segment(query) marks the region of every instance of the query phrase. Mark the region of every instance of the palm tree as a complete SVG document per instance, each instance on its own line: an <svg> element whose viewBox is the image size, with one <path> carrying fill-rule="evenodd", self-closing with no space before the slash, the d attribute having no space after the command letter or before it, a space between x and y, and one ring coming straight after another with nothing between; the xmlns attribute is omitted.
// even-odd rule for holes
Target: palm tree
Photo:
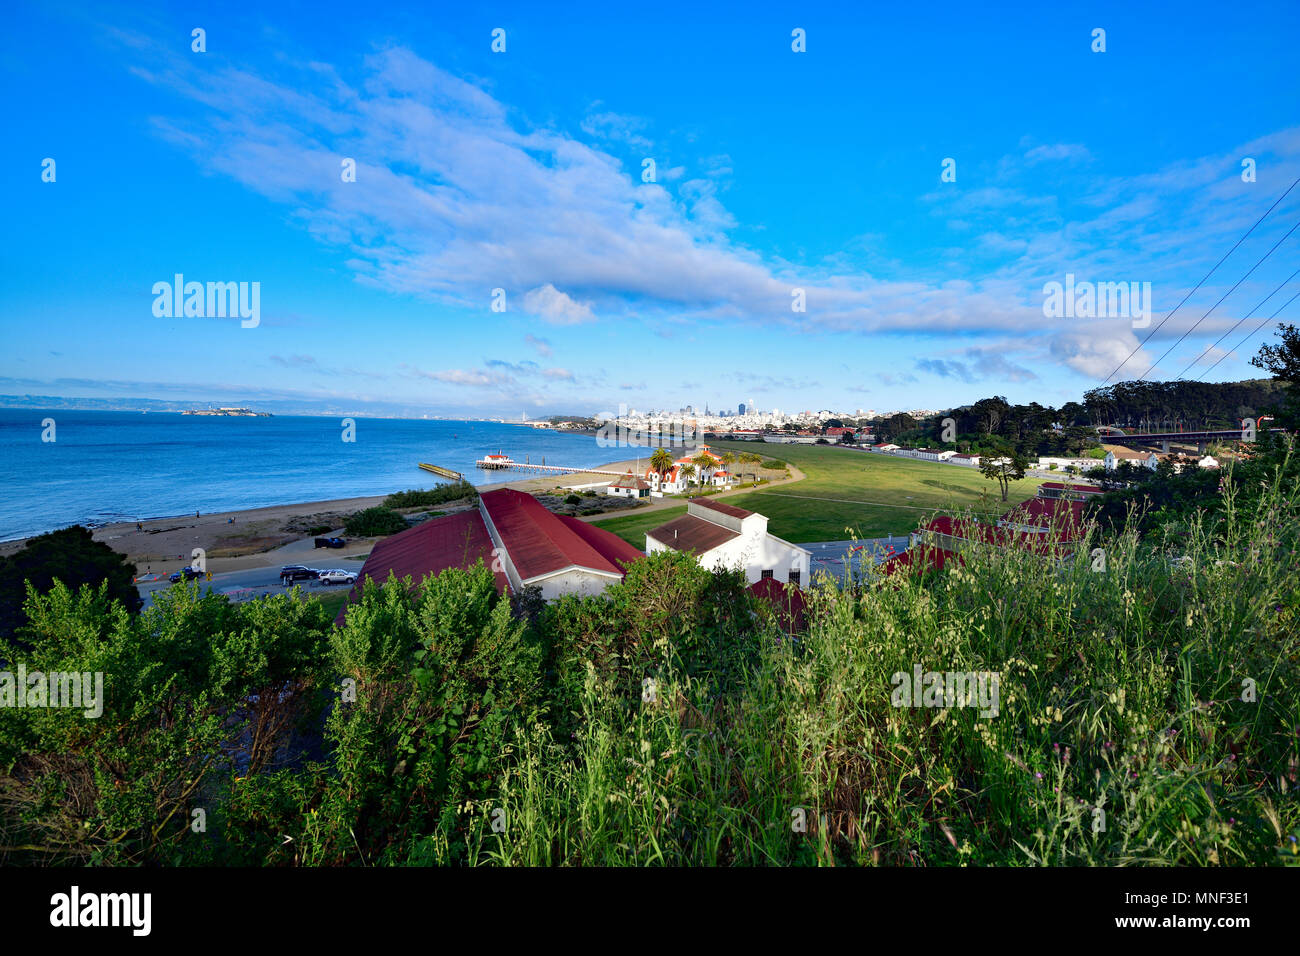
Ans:
<svg viewBox="0 0 1300 956"><path fill-rule="evenodd" d="M694 465L690 463L687 463L680 466L680 474L689 483L691 478L695 475L696 470Z"/></svg>
<svg viewBox="0 0 1300 956"><path fill-rule="evenodd" d="M729 472L733 472L733 467L736 462L736 454L730 451L726 451L721 455L721 460L724 468Z"/></svg>
<svg viewBox="0 0 1300 956"><path fill-rule="evenodd" d="M756 465L761 463L762 457L758 454L746 452L741 455L739 460L745 464ZM757 473L752 467L749 473L754 480L757 481Z"/></svg>
<svg viewBox="0 0 1300 956"><path fill-rule="evenodd" d="M701 485L706 481L706 471L711 471L716 469L716 460L709 454L705 452L701 452L693 458L691 463L694 465L698 473Z"/></svg>
<svg viewBox="0 0 1300 956"><path fill-rule="evenodd" d="M661 486L666 473L672 468L673 462L673 457L668 451L661 447L654 451L650 457L649 462L651 469L659 475Z"/></svg>

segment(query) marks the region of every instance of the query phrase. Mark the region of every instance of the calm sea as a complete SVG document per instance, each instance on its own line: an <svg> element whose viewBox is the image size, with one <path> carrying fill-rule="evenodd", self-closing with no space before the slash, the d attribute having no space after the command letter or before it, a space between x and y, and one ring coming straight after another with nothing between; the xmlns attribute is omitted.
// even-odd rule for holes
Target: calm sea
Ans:
<svg viewBox="0 0 1300 956"><path fill-rule="evenodd" d="M594 436L565 434L497 423L356 418L355 443L342 442L341 419L319 417L221 418L162 413L0 409L0 541L40 533L75 523L92 524L369 495L436 486L440 480L416 467L424 461L462 472L476 485L506 480L514 473L478 471L473 461L499 450L521 461L585 467L636 456L629 448L600 448ZM42 419L55 419L56 441L42 442Z"/></svg>

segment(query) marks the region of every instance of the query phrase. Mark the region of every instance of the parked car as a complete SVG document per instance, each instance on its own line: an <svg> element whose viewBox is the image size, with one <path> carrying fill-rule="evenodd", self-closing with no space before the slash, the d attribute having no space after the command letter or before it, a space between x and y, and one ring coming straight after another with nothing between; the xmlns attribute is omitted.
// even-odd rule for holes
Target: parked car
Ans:
<svg viewBox="0 0 1300 956"><path fill-rule="evenodd" d="M340 569L332 569L320 572L319 579L323 585L328 585L339 584L352 585L356 579L356 573Z"/></svg>
<svg viewBox="0 0 1300 956"><path fill-rule="evenodd" d="M311 569L304 566L286 566L281 569L280 576L281 582L285 584L300 580L313 580L317 578L319 574L318 570Z"/></svg>
<svg viewBox="0 0 1300 956"><path fill-rule="evenodd" d="M169 582L176 583L183 579L188 581L205 576L204 571L188 566L178 571L172 573L169 577Z"/></svg>
<svg viewBox="0 0 1300 956"><path fill-rule="evenodd" d="M346 539L338 537L318 537L314 539L314 544L316 548L326 547L327 548L342 548L347 544Z"/></svg>

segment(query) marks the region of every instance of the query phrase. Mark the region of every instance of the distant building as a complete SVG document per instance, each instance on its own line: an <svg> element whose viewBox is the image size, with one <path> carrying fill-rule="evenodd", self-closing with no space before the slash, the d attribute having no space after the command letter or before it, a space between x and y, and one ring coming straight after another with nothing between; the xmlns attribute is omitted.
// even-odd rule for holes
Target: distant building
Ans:
<svg viewBox="0 0 1300 956"><path fill-rule="evenodd" d="M1103 493L1103 489L1092 485L1055 482L1044 482L1039 486L1038 493L1039 498L1063 498L1081 501L1089 500Z"/></svg>
<svg viewBox="0 0 1300 956"><path fill-rule="evenodd" d="M684 492L694 484L712 484L718 487L727 487L733 482L730 473L725 471L721 456L716 453L706 444L702 444L692 453L676 459L670 469L662 475L653 469L647 469L644 476L652 491L662 494L675 494ZM702 454L710 458L713 464L702 468L693 460ZM689 464L695 471L694 475L688 478L682 469ZM724 476L722 481L714 480L720 472Z"/></svg>
<svg viewBox="0 0 1300 956"><path fill-rule="evenodd" d="M701 566L710 569L742 569L750 584L769 578L798 587L805 587L811 566L811 554L808 550L772 535L767 530L768 520L766 516L707 498L697 498L689 500L687 514L664 524L646 533L646 554L667 550L692 553Z"/></svg>
<svg viewBox="0 0 1300 956"><path fill-rule="evenodd" d="M649 497L652 489L650 483L629 473L608 486L607 491L608 495L634 498Z"/></svg>
<svg viewBox="0 0 1300 956"><path fill-rule="evenodd" d="M742 417L746 412L747 405L742 401L738 406L737 415Z"/></svg>
<svg viewBox="0 0 1300 956"><path fill-rule="evenodd" d="M1119 449L1111 449L1107 453L1103 463L1106 471L1111 472L1115 471L1121 462L1128 461L1136 465L1141 465L1153 471L1158 467L1159 459L1155 453L1142 453Z"/></svg>

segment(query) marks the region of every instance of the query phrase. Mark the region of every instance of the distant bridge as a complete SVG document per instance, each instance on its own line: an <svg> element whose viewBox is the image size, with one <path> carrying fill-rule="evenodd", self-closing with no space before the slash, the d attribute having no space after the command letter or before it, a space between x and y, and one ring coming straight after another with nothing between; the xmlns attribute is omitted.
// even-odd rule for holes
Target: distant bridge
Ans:
<svg viewBox="0 0 1300 956"><path fill-rule="evenodd" d="M1197 444L1199 454L1204 454L1207 446L1210 442L1243 441L1244 429L1209 429L1168 432L1145 432L1127 433L1121 429L1113 426L1097 426L1096 430L1099 440L1105 443L1130 446L1135 445L1160 445L1163 452L1168 454L1170 443ZM1275 433L1286 431L1281 428L1272 428L1266 430ZM1257 425L1262 423L1267 417L1258 420ZM1256 428L1256 434L1266 429Z"/></svg>

